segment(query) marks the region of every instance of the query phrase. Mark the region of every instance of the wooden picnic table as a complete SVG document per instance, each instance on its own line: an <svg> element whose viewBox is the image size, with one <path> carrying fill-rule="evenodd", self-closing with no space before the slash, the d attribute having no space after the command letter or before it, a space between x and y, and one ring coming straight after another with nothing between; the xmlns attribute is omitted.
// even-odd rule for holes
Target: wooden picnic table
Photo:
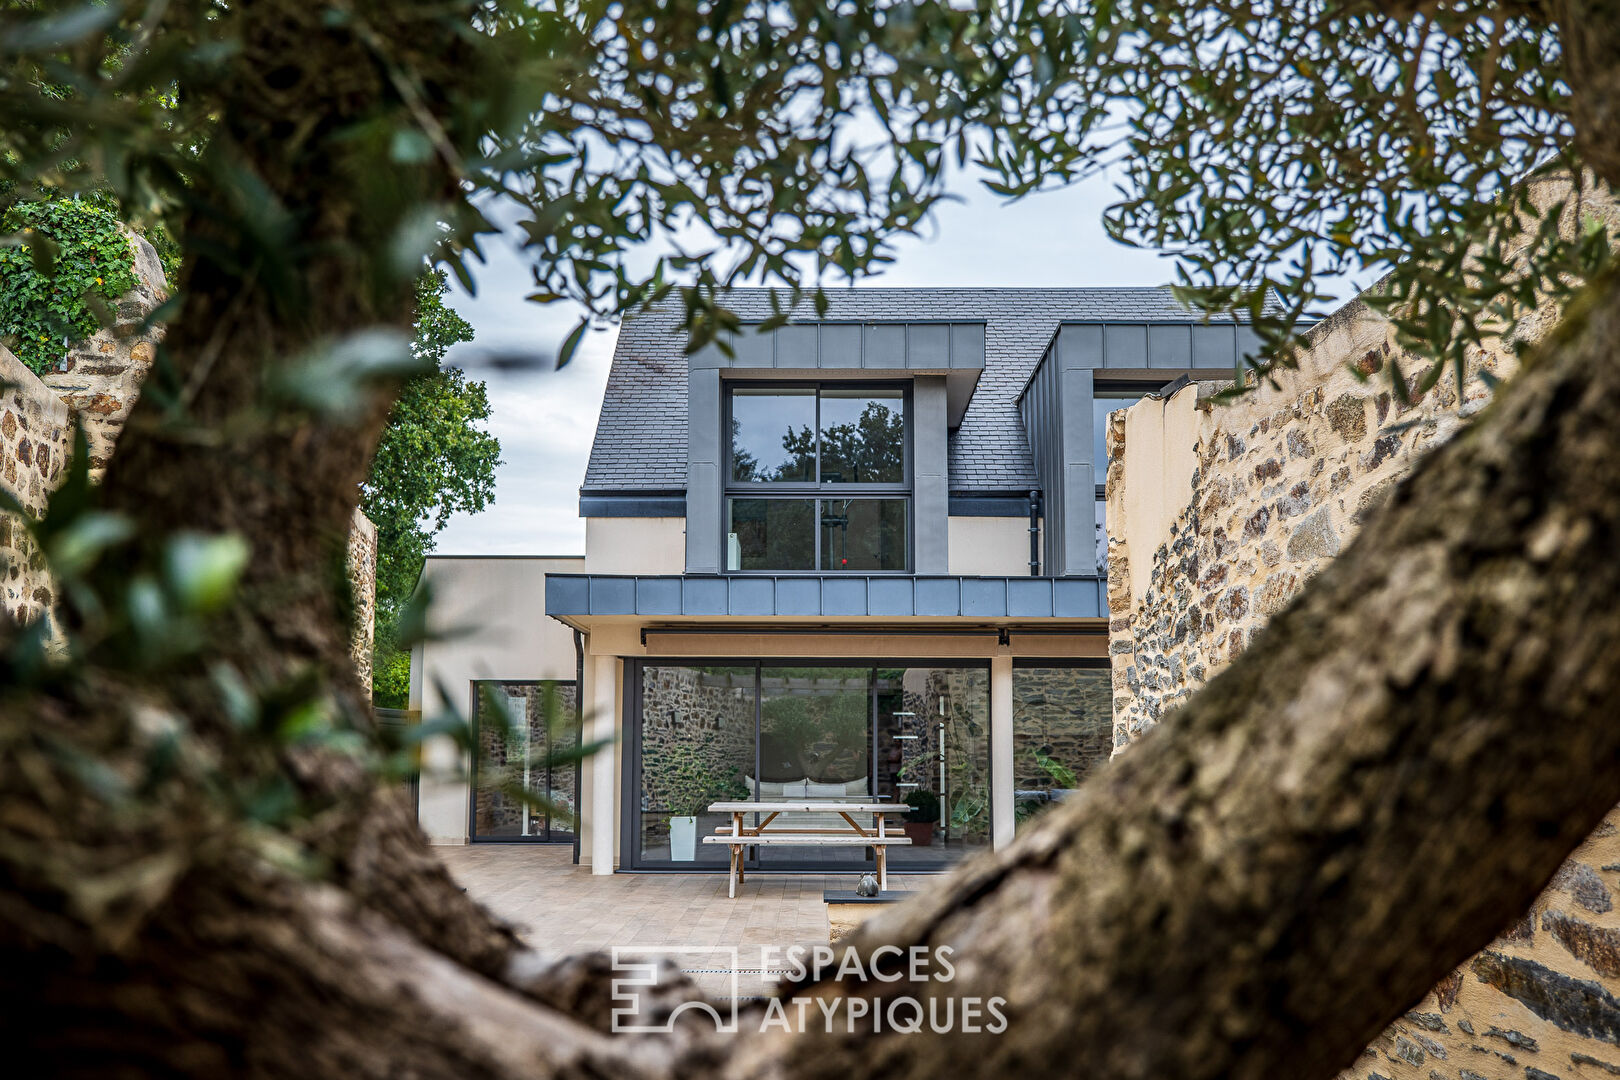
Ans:
<svg viewBox="0 0 1620 1080"><path fill-rule="evenodd" d="M756 846L795 845L824 846L856 846L873 848L880 889L887 889L886 852L888 846L910 844L910 838L888 831L885 815L909 812L911 808L905 804L824 800L758 802L736 801L712 803L708 812L731 815L731 826L717 828L714 835L701 838L704 844L725 844L730 847L729 896L734 898L737 884L745 879L744 854L746 848ZM797 814L834 815L842 819L842 824L833 827L795 828L782 826L770 827L780 816ZM864 827L853 815L872 815L873 825ZM743 819L750 814L760 815L762 819L750 827Z"/></svg>

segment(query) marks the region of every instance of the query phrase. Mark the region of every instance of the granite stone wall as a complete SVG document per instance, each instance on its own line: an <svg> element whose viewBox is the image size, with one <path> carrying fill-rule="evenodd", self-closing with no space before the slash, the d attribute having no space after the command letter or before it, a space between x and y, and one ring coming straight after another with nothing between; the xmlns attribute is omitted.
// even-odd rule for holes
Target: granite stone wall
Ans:
<svg viewBox="0 0 1620 1080"><path fill-rule="evenodd" d="M38 517L61 480L73 448L74 419L85 429L92 479L100 480L153 361L164 327L147 320L169 296L157 252L142 237L130 235L137 285L113 304L116 324L73 346L56 370L37 376L0 345L0 487L16 498L30 517ZM52 617L55 590L23 525L14 515L0 513L0 615L21 623ZM356 607L352 652L363 683L369 692L375 602L376 528L356 510L348 543L348 562Z"/></svg>
<svg viewBox="0 0 1620 1080"><path fill-rule="evenodd" d="M1184 387L1171 402L1155 396L1111 415L1108 501L1110 644L1114 681L1114 746L1119 749L1146 730L1246 647L1254 635L1349 540L1370 511L1422 453L1452 437L1488 401L1490 392L1479 370L1505 379L1517 364L1511 343L1503 342L1473 358L1461 390L1449 372L1428 392L1402 404L1391 392L1386 367L1397 364L1412 382L1423 363L1398 349L1391 326L1356 301L1313 329L1299 371L1281 374L1279 387L1262 389L1229 405L1209 400L1228 384L1204 383ZM1185 474L1166 478L1186 486L1184 501L1167 534L1135 549L1128 521L1136 502L1123 480L1136 418L1151 420L1164 413L1164 425L1194 424L1193 453ZM1543 325L1529 318L1518 329L1526 335ZM1132 570L1148 563L1147 587Z"/></svg>
<svg viewBox="0 0 1620 1080"><path fill-rule="evenodd" d="M1115 752L1120 752L1243 650L1261 628L1357 533L1368 513L1423 453L1457 434L1490 395L1478 370L1509 377L1515 366L1514 342L1536 340L1557 317L1550 309L1525 312L1508 335L1471 358L1463 385L1448 375L1419 399L1403 404L1391 395L1386 368L1394 363L1410 376L1420 364L1397 347L1389 325L1355 302L1315 329L1299 371L1228 406L1210 402L1215 385L1187 387L1170 400L1149 399L1115 415L1109 429L1109 585ZM1347 1076L1372 1080L1560 1080L1620 1076L1620 917L1613 894L1620 885L1620 814L1611 814L1522 918L1434 989L1371 1045ZM1146 535L1129 518L1156 512L1126 482L1133 452L1163 461L1168 443L1159 433L1171 422L1192 424L1186 470L1174 474L1169 525L1162 535Z"/></svg>
<svg viewBox="0 0 1620 1080"><path fill-rule="evenodd" d="M99 480L155 356L155 349L163 334L163 326L146 320L168 297L168 287L157 253L146 240L131 235L137 286L113 303L116 324L73 346L57 370L44 373L41 380L77 414L87 435L92 476Z"/></svg>
<svg viewBox="0 0 1620 1080"><path fill-rule="evenodd" d="M372 686L372 658L374 646L378 544L377 528L357 507L352 515L346 550L346 563L354 605L352 620L350 651L361 683L369 697Z"/></svg>
<svg viewBox="0 0 1620 1080"><path fill-rule="evenodd" d="M0 345L0 488L14 497L31 518L43 514L49 497L59 484L72 449L72 430L69 408L5 347ZM54 602L53 586L23 522L13 515L0 513L0 613L21 624L51 615Z"/></svg>

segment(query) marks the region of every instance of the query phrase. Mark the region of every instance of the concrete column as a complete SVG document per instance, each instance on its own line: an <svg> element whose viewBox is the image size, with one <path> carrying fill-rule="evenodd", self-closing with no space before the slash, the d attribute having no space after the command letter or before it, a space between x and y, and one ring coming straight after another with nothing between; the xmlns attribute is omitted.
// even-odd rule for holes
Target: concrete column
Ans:
<svg viewBox="0 0 1620 1080"><path fill-rule="evenodd" d="M999 850L1013 840L1015 829L1013 706L1013 664L1010 646L999 646L991 659L990 682L990 750L992 843Z"/></svg>
<svg viewBox="0 0 1620 1080"><path fill-rule="evenodd" d="M611 750L605 750L589 758L590 829L588 839L592 875L610 875L615 869L614 851L616 827L616 809L618 786L615 773L616 754ZM617 732L619 660L610 654L589 658L593 671L591 705L588 741L614 738ZM582 835L582 850L586 839Z"/></svg>

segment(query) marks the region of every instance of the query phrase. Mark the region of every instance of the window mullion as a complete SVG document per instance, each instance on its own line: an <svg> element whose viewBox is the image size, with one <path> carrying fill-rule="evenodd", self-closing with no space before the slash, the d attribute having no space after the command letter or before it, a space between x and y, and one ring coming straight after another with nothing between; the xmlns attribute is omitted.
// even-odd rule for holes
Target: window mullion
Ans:
<svg viewBox="0 0 1620 1080"><path fill-rule="evenodd" d="M821 392L819 388L815 391L815 448L816 458L814 479L818 487L822 484L821 463L822 456L821 449L821 417L820 413L821 401Z"/></svg>
<svg viewBox="0 0 1620 1080"><path fill-rule="evenodd" d="M817 493L812 499L812 514L811 525L813 532L813 571L818 573L823 570L822 549L822 501L820 495L822 484L821 462L822 464L821 415L822 392L818 386L815 393L815 421L816 425L815 438L816 459L815 468L815 478Z"/></svg>

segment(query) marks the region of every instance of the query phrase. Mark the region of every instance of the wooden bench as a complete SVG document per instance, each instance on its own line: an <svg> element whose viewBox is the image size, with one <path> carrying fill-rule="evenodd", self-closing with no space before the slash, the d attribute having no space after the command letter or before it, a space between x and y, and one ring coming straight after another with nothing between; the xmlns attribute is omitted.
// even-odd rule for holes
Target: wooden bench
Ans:
<svg viewBox="0 0 1620 1080"><path fill-rule="evenodd" d="M873 847L880 890L886 888L886 847L894 845L910 845L910 839L903 835L882 837L847 835L806 831L792 833L781 831L752 836L736 836L728 830L717 835L702 837L703 844L725 844L730 846L729 883L728 896L735 899L736 885L745 880L744 849L753 846L779 846L788 845Z"/></svg>
<svg viewBox="0 0 1620 1080"><path fill-rule="evenodd" d="M754 846L852 846L873 849L880 889L887 889L886 852L887 846L911 844L909 838L889 832L885 823L887 815L907 812L909 807L888 803L853 803L830 801L762 802L717 802L709 807L709 812L730 814L733 825L715 829L715 835L702 837L703 844L724 844L730 847L728 896L735 898L737 884L745 879L745 849ZM847 828L767 828L771 823L783 815L836 815ZM868 829L855 821L851 814L872 814L875 824ZM752 827L743 822L747 814L759 815L764 819Z"/></svg>

